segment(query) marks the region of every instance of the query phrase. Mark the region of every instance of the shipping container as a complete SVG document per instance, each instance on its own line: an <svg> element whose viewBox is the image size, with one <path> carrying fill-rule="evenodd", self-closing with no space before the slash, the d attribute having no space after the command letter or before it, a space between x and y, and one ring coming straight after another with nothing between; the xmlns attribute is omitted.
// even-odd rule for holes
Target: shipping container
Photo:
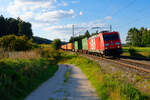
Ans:
<svg viewBox="0 0 150 100"><path fill-rule="evenodd" d="M61 49L64 49L64 45L61 45Z"/></svg>
<svg viewBox="0 0 150 100"><path fill-rule="evenodd" d="M74 41L74 48L76 52L78 49L78 41Z"/></svg>
<svg viewBox="0 0 150 100"><path fill-rule="evenodd" d="M67 45L64 45L64 50L67 50Z"/></svg>
<svg viewBox="0 0 150 100"><path fill-rule="evenodd" d="M67 50L68 50L72 51L73 49L73 44L72 43L68 43L67 46Z"/></svg>
<svg viewBox="0 0 150 100"><path fill-rule="evenodd" d="M82 41L82 50L88 50L88 38L83 38Z"/></svg>
<svg viewBox="0 0 150 100"><path fill-rule="evenodd" d="M82 50L82 41L80 40L74 42L74 47L75 51Z"/></svg>

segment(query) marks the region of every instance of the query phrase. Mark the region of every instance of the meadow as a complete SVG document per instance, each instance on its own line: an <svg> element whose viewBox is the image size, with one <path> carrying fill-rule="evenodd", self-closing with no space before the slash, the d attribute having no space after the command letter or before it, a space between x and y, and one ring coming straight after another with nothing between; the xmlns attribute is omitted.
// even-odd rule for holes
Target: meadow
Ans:
<svg viewBox="0 0 150 100"><path fill-rule="evenodd" d="M106 67L103 67L107 70L103 71L98 62L93 61L81 56L79 56L76 54L65 52L63 53L62 54L63 58L60 63L63 64L72 64L78 66L87 77L88 79L92 84L95 88L101 100L149 100L150 98L148 95L140 91L135 85L131 83L124 77L122 76L126 76L126 72L125 74L121 74L123 73L119 71L117 72L109 72Z"/></svg>
<svg viewBox="0 0 150 100"><path fill-rule="evenodd" d="M129 51L130 48L134 49L135 55L135 56L140 57L150 58L150 47L123 47L123 54L121 55L127 56L131 56L130 52Z"/></svg>

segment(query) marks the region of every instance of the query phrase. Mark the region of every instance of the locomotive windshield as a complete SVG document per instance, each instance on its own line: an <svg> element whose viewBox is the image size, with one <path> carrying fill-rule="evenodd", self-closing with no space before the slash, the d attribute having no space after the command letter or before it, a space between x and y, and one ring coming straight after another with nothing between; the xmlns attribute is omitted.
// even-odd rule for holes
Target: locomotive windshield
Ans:
<svg viewBox="0 0 150 100"><path fill-rule="evenodd" d="M105 41L110 40L118 40L119 38L118 34L113 34L109 35L103 35L103 37Z"/></svg>

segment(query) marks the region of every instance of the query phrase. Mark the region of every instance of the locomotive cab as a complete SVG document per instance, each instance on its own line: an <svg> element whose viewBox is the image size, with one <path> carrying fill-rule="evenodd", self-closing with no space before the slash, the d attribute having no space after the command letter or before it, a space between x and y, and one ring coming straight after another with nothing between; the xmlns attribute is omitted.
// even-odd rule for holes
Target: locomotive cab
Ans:
<svg viewBox="0 0 150 100"><path fill-rule="evenodd" d="M107 33L102 33L102 36L104 44L104 55L109 56L118 56L122 53L122 49L121 44L120 37L118 32L105 32Z"/></svg>

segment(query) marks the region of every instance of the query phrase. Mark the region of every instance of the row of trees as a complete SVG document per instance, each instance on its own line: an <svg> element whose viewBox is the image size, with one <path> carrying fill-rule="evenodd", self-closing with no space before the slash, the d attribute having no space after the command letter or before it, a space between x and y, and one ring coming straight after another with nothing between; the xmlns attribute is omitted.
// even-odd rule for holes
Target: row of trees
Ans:
<svg viewBox="0 0 150 100"><path fill-rule="evenodd" d="M25 35L29 38L31 38L33 34L32 31L31 27L32 27L30 23L28 22L26 22L22 20L19 18L16 19L12 18L4 18L1 14L0 19L0 37L7 35L13 34L19 36Z"/></svg>
<svg viewBox="0 0 150 100"><path fill-rule="evenodd" d="M128 32L128 34L126 38L127 45L132 46L136 46L141 47L150 46L150 30L146 29L148 28L141 27L140 29L135 28L131 28Z"/></svg>
<svg viewBox="0 0 150 100"><path fill-rule="evenodd" d="M84 35L80 35L76 37L71 37L69 41L70 42L77 41L81 39L86 37L89 38L91 36L88 30L87 29Z"/></svg>

